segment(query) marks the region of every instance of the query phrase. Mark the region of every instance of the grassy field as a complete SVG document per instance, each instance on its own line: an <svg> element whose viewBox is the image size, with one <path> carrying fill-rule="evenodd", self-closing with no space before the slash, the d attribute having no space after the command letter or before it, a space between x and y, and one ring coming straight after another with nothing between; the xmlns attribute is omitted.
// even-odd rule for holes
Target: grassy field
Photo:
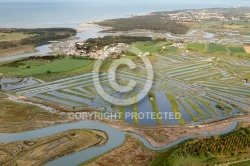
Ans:
<svg viewBox="0 0 250 166"><path fill-rule="evenodd" d="M208 52L214 52L212 53L219 52L225 52L240 53L244 53L246 52L244 48L245 47L235 46L229 46L227 47L223 45L217 44L210 44L194 43L187 43L186 48L187 50L191 51Z"/></svg>
<svg viewBox="0 0 250 166"><path fill-rule="evenodd" d="M92 72L96 61L82 60L76 59L75 60L79 63L83 62L84 64L84 61L86 62L90 61L89 62L87 65L80 65L80 67L71 69L72 70L66 70L64 71L47 74L47 72L32 76L34 77L42 80L46 82L58 80L59 79L72 77L78 75L80 75L86 73L90 73ZM102 64L100 71L107 71L110 66L110 64L114 61L111 59L109 59L105 61L106 62ZM136 57L132 56L127 56L123 58L127 58L132 59ZM5 69L3 70L7 70L9 69ZM1 71L1 66L0 69Z"/></svg>
<svg viewBox="0 0 250 166"><path fill-rule="evenodd" d="M39 123L35 121L54 121L58 119L60 115L58 114L52 114L49 112L39 107L27 104L20 103L14 102L13 101L8 99L7 96L1 94L1 91L0 94L0 119L1 125L0 132L16 132L29 130L41 127Z"/></svg>
<svg viewBox="0 0 250 166"><path fill-rule="evenodd" d="M35 163L39 163L39 165L43 165L49 161L55 160L57 158L64 156L89 148L89 147L100 146L104 144L108 138L104 132L95 130L84 130L80 129L78 130L71 130L48 136L41 138L34 139L30 140L16 142L4 144L2 147L2 144L0 150L1 156L0 154L1 165L32 165ZM15 149L16 153L11 154ZM1 154L7 154L6 157ZM43 156L48 155L48 158ZM23 148L17 148L21 146Z"/></svg>
<svg viewBox="0 0 250 166"><path fill-rule="evenodd" d="M30 66L32 69L32 67L36 67L41 66L46 64L46 62L42 61L25 61L21 63L27 68L27 66Z"/></svg>
<svg viewBox="0 0 250 166"><path fill-rule="evenodd" d="M13 72L18 71L29 68L33 68L44 65L47 63L44 61L37 61L25 60L23 61L17 61L5 64L4 63L1 67L0 65L0 72L5 73L9 73Z"/></svg>
<svg viewBox="0 0 250 166"><path fill-rule="evenodd" d="M124 120L125 118L125 107L121 106L120 108L119 106L120 112L120 116L121 120Z"/></svg>
<svg viewBox="0 0 250 166"><path fill-rule="evenodd" d="M7 73L14 72L20 70L20 68L16 67L5 66L1 66L0 69L0 73Z"/></svg>
<svg viewBox="0 0 250 166"><path fill-rule="evenodd" d="M14 33L0 33L0 42L3 41L15 41L30 37L30 36L34 36L32 35L25 34L23 33L16 32Z"/></svg>
<svg viewBox="0 0 250 166"><path fill-rule="evenodd" d="M204 117L207 115L193 102L189 99L186 99L186 102L198 113Z"/></svg>
<svg viewBox="0 0 250 166"><path fill-rule="evenodd" d="M172 44L171 42L156 41L153 41L149 42L139 42L134 44L134 48L135 47L143 52L155 53L159 52L162 48L164 46L168 46Z"/></svg>
<svg viewBox="0 0 250 166"><path fill-rule="evenodd" d="M35 78L39 78L45 81L57 80L63 78L67 78L73 76L74 76L88 72L92 73L93 67L96 61L91 61L91 63L89 65L78 68L73 70L62 72L56 73L52 73L48 74L46 71L46 73L34 75ZM28 61L27 59L19 62L26 66L27 65L36 65L40 67L43 67L43 64L40 63L45 62L43 59L38 59L40 60L39 62L36 58L35 60L37 61L32 60ZM103 64L101 68L101 72L103 70L107 70L112 62L114 62L115 61L111 59L107 59ZM79 94L71 94L73 93L58 90L57 92L63 92L63 93L78 97L85 98L87 98ZM72 60L77 60L77 62L80 62L84 60L76 59L74 59ZM12 65L10 64L5 64L9 66L4 67L7 68L6 70ZM48 62L49 64L52 63L57 62L59 61L55 61L51 62ZM19 68L20 67L13 67L13 68L18 70ZM37 69L37 67L32 67L32 69ZM124 57L127 58L133 58L131 57ZM16 65L16 63L12 64L15 65ZM92 88L93 89L91 86L90 89ZM91 77L91 79L90 82L92 79ZM62 98L57 98L60 99ZM80 104L82 105L81 102ZM17 66L19 66L18 64ZM16 71L18 72L20 71ZM96 93L95 95L97 95ZM26 68L25 69L26 71Z"/></svg>
<svg viewBox="0 0 250 166"><path fill-rule="evenodd" d="M196 24L190 25L189 26L194 29L198 29L204 31L204 30L209 31L213 33L219 32L223 32L228 31L228 32L239 31L241 34L248 35L250 34L250 29L249 22L239 21L203 21Z"/></svg>
<svg viewBox="0 0 250 166"><path fill-rule="evenodd" d="M234 26L242 26L249 25L249 22L237 21L230 21L224 22L225 21L222 22L224 26L231 26L229 25Z"/></svg>
<svg viewBox="0 0 250 166"><path fill-rule="evenodd" d="M241 59L241 58L245 59L250 60L250 54L248 53L233 53L233 56L237 57Z"/></svg>
<svg viewBox="0 0 250 166"><path fill-rule="evenodd" d="M198 121L198 117L197 119L195 116L188 107L187 107L179 100L177 100L178 102L184 109L192 118L193 121L196 122Z"/></svg>
<svg viewBox="0 0 250 166"><path fill-rule="evenodd" d="M168 99L169 99L170 102L172 107L172 111L176 113L180 113L180 111L177 103L175 99L175 96L171 94L166 94ZM178 119L181 125L185 124L184 123L184 122L183 118L179 119Z"/></svg>
<svg viewBox="0 0 250 166"><path fill-rule="evenodd" d="M170 46L166 47L166 51L164 51L170 54L178 54L182 52L180 51L184 50L177 47Z"/></svg>
<svg viewBox="0 0 250 166"><path fill-rule="evenodd" d="M219 115L217 111L214 107L212 107L208 101L204 100L201 98L197 97L196 100L197 100L203 104L211 110L217 115Z"/></svg>
<svg viewBox="0 0 250 166"><path fill-rule="evenodd" d="M207 47L206 52L228 52L227 48L225 48L227 47L222 45L216 44L207 44Z"/></svg>
<svg viewBox="0 0 250 166"><path fill-rule="evenodd" d="M245 49L243 48L245 47L227 47L228 50L233 53L246 53Z"/></svg>
<svg viewBox="0 0 250 166"><path fill-rule="evenodd" d="M54 81L59 79L73 77L77 75L79 75L92 72L94 67L95 61L91 61L88 65L77 68L67 71L60 72L56 73L51 73L49 74L45 73L32 76L38 79L40 79L46 82Z"/></svg>
<svg viewBox="0 0 250 166"><path fill-rule="evenodd" d="M225 109L220 111L223 113L221 114L226 115L231 114L233 110L234 110L232 106L218 100L213 98L207 97L204 98L212 101L216 103L216 105L222 106L220 107Z"/></svg>
<svg viewBox="0 0 250 166"><path fill-rule="evenodd" d="M136 55L142 52L143 51L135 47L133 47L129 49L128 52L130 52Z"/></svg>
<svg viewBox="0 0 250 166"><path fill-rule="evenodd" d="M223 28L225 28L235 30L237 30L242 33L245 34L249 34L249 30L250 26L249 27L249 22L245 22L241 21L243 22L237 21L230 21L228 22L223 22L223 26L222 24Z"/></svg>
<svg viewBox="0 0 250 166"><path fill-rule="evenodd" d="M154 93L151 92L149 95L150 101L152 106L153 112L157 115L159 112L158 106L156 101L156 97ZM157 118L157 117L156 115L156 120L158 124L162 124L162 119Z"/></svg>
<svg viewBox="0 0 250 166"><path fill-rule="evenodd" d="M186 48L186 50L193 51L197 51L204 52L206 49L206 44L198 43L187 43Z"/></svg>
<svg viewBox="0 0 250 166"><path fill-rule="evenodd" d="M248 25L249 25L249 24L245 22L235 21L230 21L226 22L223 22L222 24L224 28L233 29L239 29L243 28Z"/></svg>
<svg viewBox="0 0 250 166"><path fill-rule="evenodd" d="M245 22L241 21L243 22L237 21L230 21L228 22L223 22L221 27L223 28L235 30L239 31L241 34L249 35L250 33L250 29L249 22Z"/></svg>
<svg viewBox="0 0 250 166"><path fill-rule="evenodd" d="M1 99L0 103L1 107L6 109L1 109L1 111L0 118L1 122L16 122L27 121L32 120L39 112L43 113L41 112L45 113L45 111L44 111L38 107L35 107L35 106L18 103L16 103L6 99ZM9 111L10 110L12 111Z"/></svg>
<svg viewBox="0 0 250 166"><path fill-rule="evenodd" d="M132 113L136 115L137 116L133 117L135 119L133 119L135 124L139 124L139 120L138 113L139 113L138 108L136 103L132 105ZM133 96L134 100L137 100L137 95L135 95Z"/></svg>
<svg viewBox="0 0 250 166"><path fill-rule="evenodd" d="M17 76L29 76L41 74L50 73L58 73L72 70L89 65L91 62L91 60L86 60L72 59L66 58L68 59L64 59L52 62L47 64L32 68L28 69L24 69L12 72L9 73L9 74ZM29 65L34 65L34 63L29 63Z"/></svg>
<svg viewBox="0 0 250 166"><path fill-rule="evenodd" d="M250 158L248 161L239 162L232 164L228 164L231 166L249 166L250 164Z"/></svg>

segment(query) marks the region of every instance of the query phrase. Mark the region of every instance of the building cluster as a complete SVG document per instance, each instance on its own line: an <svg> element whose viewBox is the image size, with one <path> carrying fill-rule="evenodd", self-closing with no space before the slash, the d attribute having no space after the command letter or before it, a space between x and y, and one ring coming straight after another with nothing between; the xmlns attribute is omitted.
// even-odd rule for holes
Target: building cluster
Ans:
<svg viewBox="0 0 250 166"><path fill-rule="evenodd" d="M150 55L150 53L148 52L142 53L144 52L140 52L138 55L138 57L145 57Z"/></svg>
<svg viewBox="0 0 250 166"><path fill-rule="evenodd" d="M213 12L206 10L198 10L200 11L194 10L190 10L186 11L183 11L171 14L168 14L168 15L172 20L186 22L200 22L205 20L209 20L226 21L238 21L241 19L235 17L227 18L223 15L223 11Z"/></svg>
<svg viewBox="0 0 250 166"><path fill-rule="evenodd" d="M187 47L186 46L186 44L184 43L175 43L171 45L174 47L183 48Z"/></svg>
<svg viewBox="0 0 250 166"><path fill-rule="evenodd" d="M103 59L103 60L107 58L115 59L120 58L121 54L130 46L127 46L123 43L119 43L111 46L106 46L102 49L98 50L92 50L91 52L87 53L86 51L77 49L77 46L76 46L74 55L76 56L89 57L95 59ZM76 43L76 45L83 45L83 43Z"/></svg>

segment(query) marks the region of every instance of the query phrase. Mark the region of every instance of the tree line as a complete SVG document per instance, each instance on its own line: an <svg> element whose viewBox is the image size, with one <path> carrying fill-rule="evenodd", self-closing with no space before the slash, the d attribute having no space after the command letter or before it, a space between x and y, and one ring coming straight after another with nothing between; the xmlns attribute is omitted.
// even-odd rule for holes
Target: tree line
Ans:
<svg viewBox="0 0 250 166"><path fill-rule="evenodd" d="M79 49L82 49L86 51L87 53L95 50L100 49L106 46L108 46L112 44L121 43L125 43L130 44L134 42L139 42L152 41L152 39L151 37L147 37L129 36L104 36L106 37L93 38L87 39L84 43L83 45L77 45L78 50Z"/></svg>
<svg viewBox="0 0 250 166"><path fill-rule="evenodd" d="M113 19L100 22L97 22L98 25L106 27L112 27L112 29L106 30L104 31L106 32L119 31L128 31L138 29L153 30L155 31L168 32L176 34L185 34L188 32L189 28L185 25L176 22L171 20L167 17L163 17L162 15L158 14L153 14L155 15L137 16L132 17L128 18L125 18Z"/></svg>
<svg viewBox="0 0 250 166"><path fill-rule="evenodd" d="M0 49L4 49L11 48L24 45L30 45L30 44L34 45L38 44L52 40L56 40L68 38L77 34L77 32L75 29L69 28L46 28L32 29L28 29L6 28L0 28L0 33L20 33L29 34L29 35L33 34L33 36L16 41L4 41L0 42Z"/></svg>
<svg viewBox="0 0 250 166"><path fill-rule="evenodd" d="M190 142L184 144L181 148L184 156L188 154L195 156L206 155L204 156L217 155L235 155L242 152L248 148L250 147L250 130L248 129L242 129L233 133L222 137L216 136L212 139L207 139Z"/></svg>

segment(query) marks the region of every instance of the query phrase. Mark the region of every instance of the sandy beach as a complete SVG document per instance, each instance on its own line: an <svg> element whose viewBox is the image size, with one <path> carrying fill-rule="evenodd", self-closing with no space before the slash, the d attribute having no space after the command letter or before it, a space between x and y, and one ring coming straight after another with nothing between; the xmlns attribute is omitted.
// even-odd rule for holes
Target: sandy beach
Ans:
<svg viewBox="0 0 250 166"><path fill-rule="evenodd" d="M89 29L87 28L92 29L97 27L105 29L110 29L113 27L107 27L101 26L97 24L96 24L93 22L88 22L86 23L82 23L78 25L80 29L81 28L84 28Z"/></svg>
<svg viewBox="0 0 250 166"><path fill-rule="evenodd" d="M79 26L76 28L75 28L79 34L80 33L81 33L85 31L91 30L97 27L101 27L99 25L92 23L82 23L77 25Z"/></svg>
<svg viewBox="0 0 250 166"><path fill-rule="evenodd" d="M100 26L92 22L85 22L87 23L82 23L77 26L82 27L87 27Z"/></svg>
<svg viewBox="0 0 250 166"><path fill-rule="evenodd" d="M87 31L92 29L94 28L75 28L77 32L77 33L81 33L85 31Z"/></svg>

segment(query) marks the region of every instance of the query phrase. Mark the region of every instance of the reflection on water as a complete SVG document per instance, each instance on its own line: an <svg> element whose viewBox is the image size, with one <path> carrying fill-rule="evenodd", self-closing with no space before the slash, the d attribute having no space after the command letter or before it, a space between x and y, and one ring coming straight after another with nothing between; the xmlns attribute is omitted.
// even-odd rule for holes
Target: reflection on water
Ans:
<svg viewBox="0 0 250 166"><path fill-rule="evenodd" d="M81 122L66 124L30 131L19 133L8 134L6 133L0 133L0 141L6 143L35 139L44 137L59 133L65 131L75 129L92 129L101 130L107 133L109 138L107 142L104 146L96 147L92 147L70 155L64 156L66 157L59 158L44 165L48 166L61 165L61 166L66 165L64 166L71 165L77 165L107 152L121 145L125 140L125 134L129 134L139 139L148 149L155 150L162 150L176 145L184 141L192 138L196 138L202 136L209 136L220 135L225 134L233 130L237 125L239 121L234 121L230 127L223 131L216 133L211 133L199 135L190 135L182 138L162 147L157 148L152 146L146 139L138 135L130 133L122 132L118 130L98 122L91 122L85 121Z"/></svg>
<svg viewBox="0 0 250 166"><path fill-rule="evenodd" d="M158 92L160 93L156 93L156 101L158 106L159 112L163 113L165 112L169 113L173 113L171 104L168 99L166 95L164 94L166 93ZM174 119L164 119L163 117L162 121L163 119L163 124L171 124L171 125L175 124L175 125L179 124L178 120Z"/></svg>
<svg viewBox="0 0 250 166"><path fill-rule="evenodd" d="M38 52L34 53L23 54L12 56L1 58L0 57L0 62L8 61L13 60L20 58L23 58L33 56L43 55L49 53L51 51L49 47L50 46L52 45L50 44L44 44L44 45L36 47L36 50L37 48Z"/></svg>

